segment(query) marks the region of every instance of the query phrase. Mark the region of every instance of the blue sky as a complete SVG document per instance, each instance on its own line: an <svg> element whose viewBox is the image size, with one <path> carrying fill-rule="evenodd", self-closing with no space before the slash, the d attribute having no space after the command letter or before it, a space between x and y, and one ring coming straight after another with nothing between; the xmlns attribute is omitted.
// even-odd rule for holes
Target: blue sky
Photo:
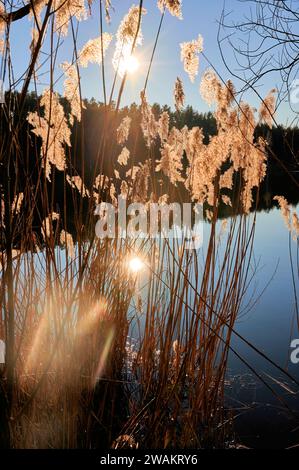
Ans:
<svg viewBox="0 0 299 470"><path fill-rule="evenodd" d="M177 75L183 79L186 97L186 102L201 112L209 111L208 107L202 100L199 94L199 88L200 76L208 66L204 58L201 58L200 73L193 85L183 69L180 59L180 42L195 39L199 33L203 36L205 53L208 58L224 79L231 78L221 58L217 41L218 23L224 4L223 0L183 0L183 12L184 20L181 21L167 13L165 19L154 62L147 91L148 98L151 103L156 102L173 106L172 91ZM136 52L142 67L135 76L129 76L122 102L123 106L134 101L139 103L139 94L143 86L152 49L160 19L160 12L157 7L157 0L145 0L144 5L147 10L147 14L144 18L142 28L145 43ZM13 25L15 32L12 36L12 47L16 78L24 72L29 59L30 25L27 18ZM82 70L82 95L88 98L94 97L99 100L103 99L100 69L97 65L93 65L86 69ZM79 24L79 50L88 39L99 36L99 15L96 9L99 3L95 1L92 12L92 18ZM113 0L114 10L111 14L111 24L105 26L107 32L114 34L120 21L132 4L132 0ZM226 11L232 11L232 18L239 18L248 11L248 5L237 0L225 0ZM57 59L57 63L72 59L72 42L70 35L64 40ZM106 57L108 92L112 81L112 71L111 60L114 47L113 42ZM259 91L263 96L276 85L273 77L267 77L261 84ZM291 119L291 112L288 104L283 104L277 116L279 121L286 122ZM236 70L237 66L231 50L227 47L226 54L226 59L230 66ZM258 108L259 103L252 92L244 98ZM40 90L47 84L47 75L41 77ZM61 76L61 71L57 65L56 79ZM58 81L58 90L61 91L63 80ZM237 88L241 85L236 82Z"/></svg>

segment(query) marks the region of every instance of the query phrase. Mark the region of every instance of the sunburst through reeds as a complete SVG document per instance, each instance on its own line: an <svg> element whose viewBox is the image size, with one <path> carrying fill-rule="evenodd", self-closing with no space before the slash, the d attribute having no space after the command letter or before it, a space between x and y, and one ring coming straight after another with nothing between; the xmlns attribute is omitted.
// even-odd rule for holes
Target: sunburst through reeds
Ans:
<svg viewBox="0 0 299 470"><path fill-rule="evenodd" d="M143 45L142 24L147 14L142 1L130 8L113 36L105 31L104 13L109 21L113 11L110 1L61 1L28 2L26 7L33 30L29 66L21 80L11 79L1 111L1 164L7 170L0 180L1 196L1 303L0 332L6 344L5 383L10 446L22 448L119 447L126 446L194 448L224 446L230 430L230 422L224 408L224 382L233 329L246 289L254 240L255 218L247 216L254 207L253 194L259 187L266 173L267 141L254 135L260 120L269 124L275 108L275 95L272 90L258 114L248 103L239 103L232 82L223 83L213 70L203 72L200 87L201 96L212 106L217 132L206 140L202 128L174 125L166 109L159 116L147 100L145 89L141 90L139 113L141 125L136 132L132 118L119 109L128 74L138 75L142 60L135 50ZM186 241L146 238L137 239L96 239L95 228L99 202L109 202L118 210L118 192L123 200L148 205L153 202L164 206L175 190L181 199L187 194L188 200L204 205L207 232L201 260L196 251L184 249ZM86 103L83 99L81 73L91 64L100 67L104 101L104 116L94 162L84 155ZM203 51L202 36L184 43L179 50L184 71L193 83L200 72L200 55ZM14 62L9 50L10 38L15 32L9 10L0 4L1 50L7 51L2 60L3 74L13 78ZM81 39L78 22L90 20L89 12L95 4L94 13L100 12L100 36ZM182 1L158 0L160 12L182 19ZM178 115L186 102L182 77L175 81L174 101ZM238 202L230 220L220 225L218 218L220 205L233 206L233 200ZM28 92L47 80L47 84L31 106L27 106ZM109 98L107 78L108 56L111 51L113 78ZM144 155L138 155L135 148L141 135ZM71 55L64 45L66 35L72 46ZM10 9L17 12L18 2L12 2ZM61 67L57 62L65 54ZM226 250L220 250L220 240Z"/></svg>

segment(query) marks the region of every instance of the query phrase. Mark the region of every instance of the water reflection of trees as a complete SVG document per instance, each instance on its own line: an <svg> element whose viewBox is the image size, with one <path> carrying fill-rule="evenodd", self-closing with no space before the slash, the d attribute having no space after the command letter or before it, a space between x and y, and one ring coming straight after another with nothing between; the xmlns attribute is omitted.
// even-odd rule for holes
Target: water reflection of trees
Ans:
<svg viewBox="0 0 299 470"><path fill-rule="evenodd" d="M92 178L96 168L105 174L111 177L115 162L97 154L105 123L108 119L112 142L117 129L124 116L129 115L132 120L131 130L127 145L132 157L138 162L145 160L146 152L146 146L140 129L141 115L139 106L134 103L129 107L124 107L115 119L113 107L108 108L92 99L85 101L85 107L81 124L77 122L72 129L72 147L68 158L74 174L81 174L81 168L84 167L84 180L87 187L91 184ZM260 188L254 195L257 211L270 210L275 204L272 198L276 195L283 195L292 204L296 205L299 200L298 184L299 180L298 160L299 150L299 128L274 127L271 131L265 126L259 126L256 132L257 138L260 134L269 141L270 147L267 168L267 175ZM153 108L157 118L163 110L169 111L170 119L170 126L191 128L197 126L203 129L206 143L210 137L217 132L215 119L212 113L199 113L190 106L179 112L172 112L169 107L155 104ZM78 200L74 200L74 193L69 186L65 184L64 174L60 172L55 172L55 184L47 182L47 188L53 199L56 210L64 217L63 197L66 190L68 202L67 218L71 233L75 233L74 218L75 206L79 204L80 194L76 194ZM25 143L23 147L29 155L26 168L18 168L19 174L24 172L24 182L29 171L33 186L39 172L36 157L40 143L32 134L26 119L20 130L19 141ZM184 187L180 182L175 188L164 176L159 174L160 187L157 192L161 195L168 194L170 201L183 202L190 202L190 197ZM242 212L238 191L240 175L235 175L233 197L232 201L233 207L221 203L219 217L228 217L234 214ZM34 93L29 93L23 111L25 115L35 108L38 98ZM36 229L39 234L39 219L36 213ZM159 141L154 149L159 159ZM121 148L115 148L114 154L116 159ZM83 198L83 212L88 203ZM31 146L28 150L28 135L30 135ZM62 102L67 109L68 103L62 99ZM3 129L4 135L10 129ZM82 143L81 136L85 136ZM102 194L103 200L107 196ZM5 177L3 172L1 178ZM83 133L81 126L84 126Z"/></svg>

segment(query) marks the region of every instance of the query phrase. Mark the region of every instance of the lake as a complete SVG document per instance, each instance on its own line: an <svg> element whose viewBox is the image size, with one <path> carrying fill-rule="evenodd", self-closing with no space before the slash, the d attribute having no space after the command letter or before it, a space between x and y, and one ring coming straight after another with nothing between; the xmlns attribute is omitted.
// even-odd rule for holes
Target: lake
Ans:
<svg viewBox="0 0 299 470"><path fill-rule="evenodd" d="M235 330L282 367L299 380L299 365L291 364L291 340L299 338L298 326L296 320L295 300L289 249L289 234L279 210L275 207L267 211L258 212L256 216L256 230L252 263L255 268L255 275L245 298L238 318L235 325ZM233 335L232 346L271 387L274 392L268 389L247 365L243 363L232 353L230 354L226 385L226 405L234 410L236 439L236 443L251 447L289 447L299 444L299 387L293 383L276 368ZM297 256L297 243L291 240L291 248L294 264L296 289L299 296ZM199 250L199 260L203 257L208 241L210 225L204 222L203 248ZM60 260L62 271L65 265L65 251L58 248L56 252ZM43 258L37 253L35 259L43 279ZM220 246L225 247L225 233ZM278 394L285 403L281 402L273 392ZM134 337L133 330L130 335Z"/></svg>
<svg viewBox="0 0 299 470"><path fill-rule="evenodd" d="M298 325L296 317L294 288L290 260L290 246L294 264L296 289L299 296L297 256L297 243L291 239L279 209L273 208L256 213L256 229L252 261L254 276L242 304L241 310L235 325L235 330L299 381L299 366L291 363L290 358L292 350L290 346L293 339L299 339ZM235 421L236 443L251 447L289 447L299 444L299 387L280 371L233 334L232 346L246 361L272 388L273 392L268 389L250 368L231 352L227 374L226 395L227 406L234 409ZM207 248L209 238L210 224L205 222L203 230L203 246L198 252L198 259L202 261ZM220 255L226 244L226 237L224 233L219 250ZM217 227L219 233L222 221L218 221ZM254 214L247 216L253 219ZM296 417L291 412L298 413ZM275 394L282 399L284 404ZM146 286L146 275L144 279Z"/></svg>
<svg viewBox="0 0 299 470"><path fill-rule="evenodd" d="M266 286L266 289L249 312L240 315L235 326L236 330L281 366L287 369L295 378L299 380L299 365L292 364L290 360L291 348L291 340L299 338L299 334L296 321L295 300L289 250L289 234L278 209L274 208L267 212L258 212L257 217L254 256L259 265L255 277L256 299ZM228 380L229 384L227 391L228 402L240 410L235 413L242 413L236 420L237 439L246 445L257 447L286 447L299 444L299 418L295 419L284 408L280 402L254 375L254 374L231 353L229 363ZM232 345L263 377L283 398L291 409L299 412L299 388L238 339L234 339ZM294 264L296 289L298 296L299 291L297 266L296 262L297 250L297 243L292 240L291 247ZM283 381L295 394L291 393L274 381ZM248 298L253 293L249 291Z"/></svg>

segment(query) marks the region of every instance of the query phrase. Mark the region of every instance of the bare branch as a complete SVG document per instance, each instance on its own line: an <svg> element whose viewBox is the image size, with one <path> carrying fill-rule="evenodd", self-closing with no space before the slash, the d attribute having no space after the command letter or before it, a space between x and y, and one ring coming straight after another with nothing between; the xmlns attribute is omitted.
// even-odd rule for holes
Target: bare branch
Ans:
<svg viewBox="0 0 299 470"><path fill-rule="evenodd" d="M32 4L28 4L16 10L8 13L6 12L0 13L0 18L7 23L10 23L19 20L23 18L29 14L32 8Z"/></svg>

